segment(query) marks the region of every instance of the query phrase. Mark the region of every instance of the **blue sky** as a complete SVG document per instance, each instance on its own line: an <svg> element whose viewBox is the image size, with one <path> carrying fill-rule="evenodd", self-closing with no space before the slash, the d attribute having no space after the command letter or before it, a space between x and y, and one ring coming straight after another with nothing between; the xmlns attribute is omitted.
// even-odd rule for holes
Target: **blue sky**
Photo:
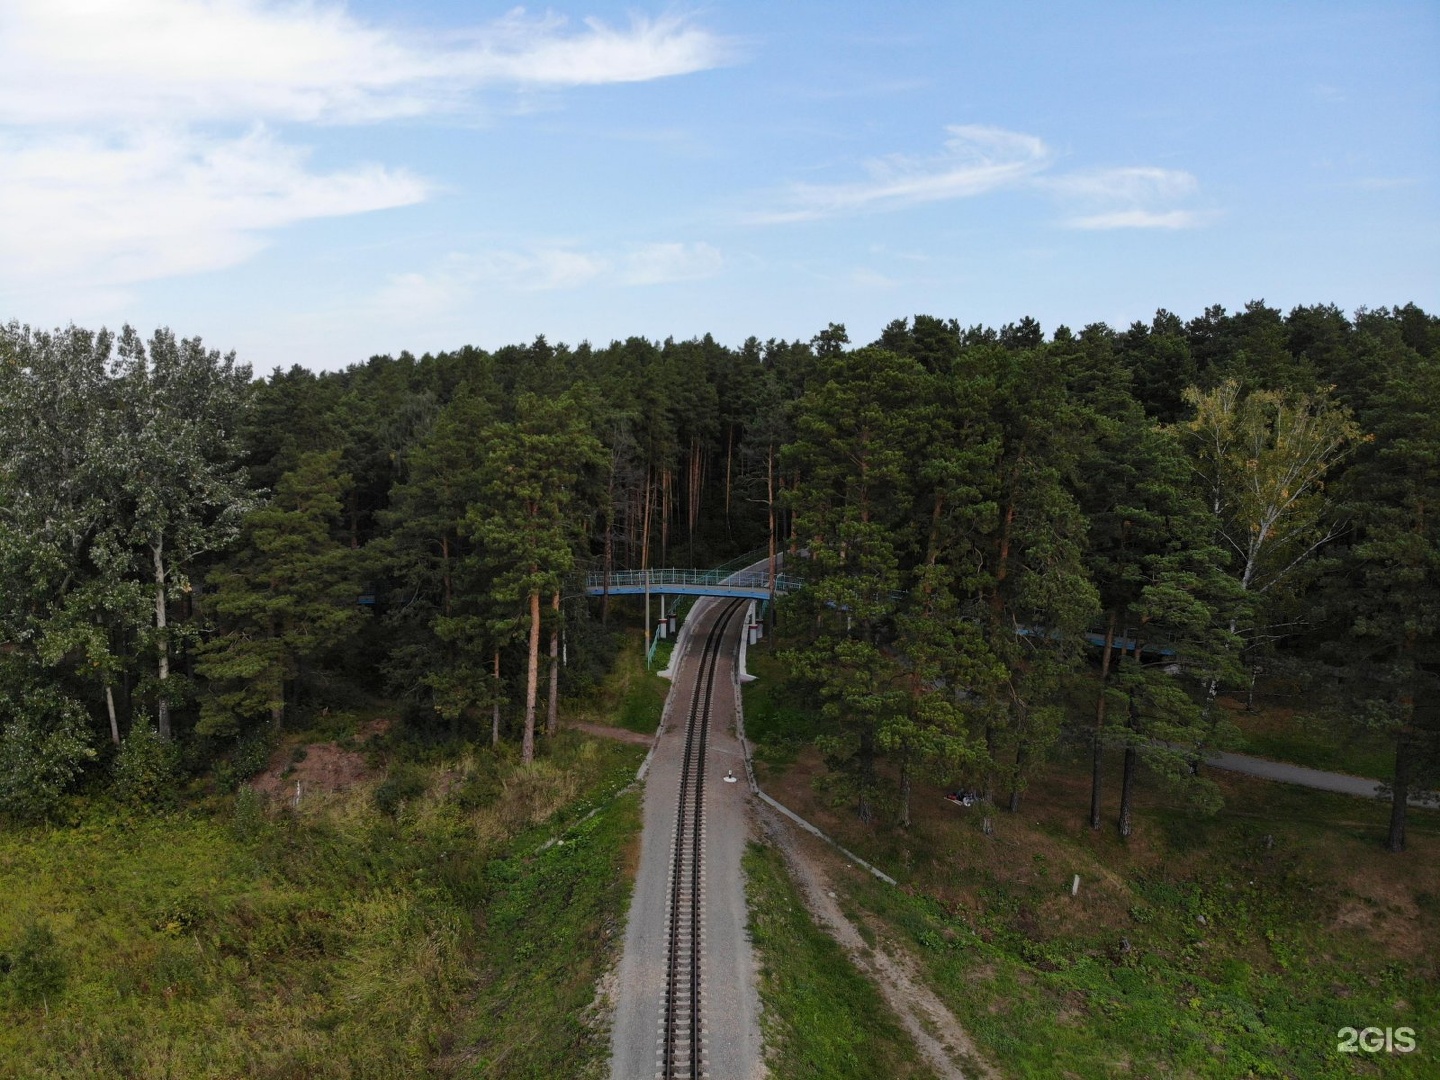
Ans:
<svg viewBox="0 0 1440 1080"><path fill-rule="evenodd" d="M619 336L808 337L833 320L868 341L890 320L919 312L997 325L1033 314L1048 329L1100 320L1122 327L1162 306L1190 318L1208 305L1335 303L1348 310L1413 301L1440 311L1440 4L1422 3L730 3L688 7L603 4L521 9L489 4L226 0L0 0L0 316L37 324L172 326L255 365L337 368L379 352L501 345L534 337L602 343Z"/></svg>

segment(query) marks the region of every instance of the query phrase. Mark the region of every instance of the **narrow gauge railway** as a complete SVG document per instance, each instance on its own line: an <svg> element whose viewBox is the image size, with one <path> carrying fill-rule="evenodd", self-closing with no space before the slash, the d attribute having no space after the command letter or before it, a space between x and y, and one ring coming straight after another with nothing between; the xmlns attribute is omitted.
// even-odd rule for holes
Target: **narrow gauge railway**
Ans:
<svg viewBox="0 0 1440 1080"><path fill-rule="evenodd" d="M700 1080L707 1075L701 963L703 954L704 810L705 764L713 686L724 632L744 602L736 601L727 606L706 637L688 713L668 886L666 980L660 1016L657 1077L663 1080Z"/></svg>

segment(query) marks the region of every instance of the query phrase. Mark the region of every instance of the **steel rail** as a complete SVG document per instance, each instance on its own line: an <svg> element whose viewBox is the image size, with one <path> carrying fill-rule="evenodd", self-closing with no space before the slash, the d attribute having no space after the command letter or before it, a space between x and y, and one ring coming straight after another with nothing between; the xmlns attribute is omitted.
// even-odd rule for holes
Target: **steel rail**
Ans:
<svg viewBox="0 0 1440 1080"><path fill-rule="evenodd" d="M660 1018L658 1077L662 1080L700 1080L705 1074L703 1039L701 959L703 944L703 800L710 707L720 650L726 629L744 602L734 601L726 607L708 633L702 651L688 716L676 817L676 832L670 870L665 993Z"/></svg>

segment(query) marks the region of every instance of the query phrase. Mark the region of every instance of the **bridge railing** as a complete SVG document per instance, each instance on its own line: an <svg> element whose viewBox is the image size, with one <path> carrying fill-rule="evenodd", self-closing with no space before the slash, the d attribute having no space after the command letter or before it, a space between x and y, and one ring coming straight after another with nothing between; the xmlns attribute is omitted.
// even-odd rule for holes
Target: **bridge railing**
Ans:
<svg viewBox="0 0 1440 1080"><path fill-rule="evenodd" d="M667 586L730 588L752 590L768 590L771 584L768 572L764 570L744 570L734 571L723 568L707 570L672 568L656 568L648 570L612 571L608 579L609 589L650 587L651 591L660 592ZM774 583L775 592L784 594L799 589L802 583L798 577L777 573ZM586 590L603 589L607 583L606 575L600 571L586 575Z"/></svg>

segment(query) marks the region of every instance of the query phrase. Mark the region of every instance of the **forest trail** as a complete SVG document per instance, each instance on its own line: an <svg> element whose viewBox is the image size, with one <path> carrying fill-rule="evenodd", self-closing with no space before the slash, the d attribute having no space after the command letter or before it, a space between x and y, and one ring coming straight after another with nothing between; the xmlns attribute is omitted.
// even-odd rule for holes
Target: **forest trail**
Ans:
<svg viewBox="0 0 1440 1080"><path fill-rule="evenodd" d="M831 887L830 874L841 871L842 856L824 842L800 830L773 809L763 807L759 816L766 837L784 856L786 865L812 918L836 940L856 967L870 979L899 1019L926 1063L941 1080L992 1080L997 1074L980 1056L974 1044L950 1010L924 982L903 947L891 941L878 925L870 925L877 947L871 947L855 924L843 913Z"/></svg>
<svg viewBox="0 0 1440 1080"><path fill-rule="evenodd" d="M702 599L688 617L694 627L684 646L645 783L640 861L616 980L618 995L612 1031L612 1076L617 1080L702 1076L709 1080L757 1080L764 1075L759 1019L758 975L747 929L748 915L741 862L753 818L748 784L723 782L728 771L743 774L743 753L733 726L736 713L735 665L744 609L725 620L730 603ZM703 1060L698 1075L687 1062L667 1062L666 1034L677 1010L688 1023L689 1002L696 999ZM698 992L681 1007L667 1006L667 985L673 998L679 981L673 970L677 935L688 953L692 936L698 943ZM680 935L670 934L672 921L677 921L677 879L696 888ZM704 742L694 742L687 762L687 733L692 713L702 719L707 705L710 723ZM692 829L693 817L683 822L687 842L698 836L699 844L689 849L676 837L680 805L693 815L699 806L699 829ZM693 788L698 774L704 779L699 798ZM693 865L688 861L696 847L703 860ZM680 1049L688 1051L689 1035L677 1039ZM678 869L677 849L687 859L683 871Z"/></svg>
<svg viewBox="0 0 1440 1080"><path fill-rule="evenodd" d="M1211 767L1319 790L1367 798L1390 798L1381 781L1346 774L1324 771L1263 758L1221 751L1212 751L1206 755L1206 763ZM1412 806L1435 809L1440 807L1440 793L1421 793L1410 796L1407 801Z"/></svg>

